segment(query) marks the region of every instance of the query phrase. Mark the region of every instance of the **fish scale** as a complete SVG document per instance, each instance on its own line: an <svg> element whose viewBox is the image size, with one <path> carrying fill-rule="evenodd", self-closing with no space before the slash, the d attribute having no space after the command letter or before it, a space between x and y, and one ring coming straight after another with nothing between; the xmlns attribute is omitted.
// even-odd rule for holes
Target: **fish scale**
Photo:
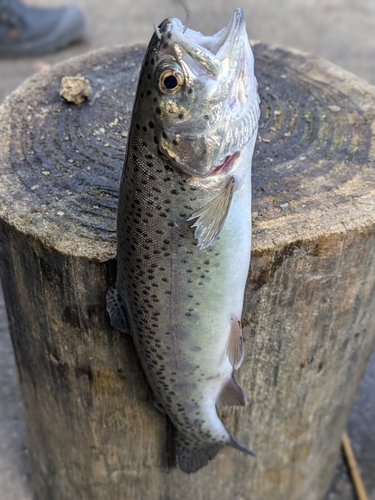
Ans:
<svg viewBox="0 0 375 500"><path fill-rule="evenodd" d="M174 41L172 23L179 20L166 20L157 28L143 62L134 108L119 196L117 237L118 241L117 284L107 295L107 305L113 325L132 334L139 357L158 404L168 415L177 430L177 461L183 472L194 472L207 463L220 449L228 444L251 454L231 436L218 417L216 407L227 404L245 404L245 396L232 376L233 368L239 366L244 355L240 325L244 291L250 259L251 225L251 162L257 130L248 131L249 137L242 151L228 156L223 165L230 170L235 163L235 173L228 175L215 165L210 166L215 175L190 174L195 164L185 169L176 164L176 155L165 150L173 146L178 152L194 148L195 142L188 141L179 148L179 143L185 140L174 125L168 128L162 124L169 120L186 128L192 118L189 103L193 103L201 91L199 86L185 86L186 98L182 95L181 102L172 99L165 101L156 85L149 85L163 60L159 55L161 49L172 50ZM238 30L243 26L242 11L237 11L231 26ZM195 128L212 126L207 113ZM206 138L199 136L199 148ZM212 153L202 149L202 155ZM243 126L250 120L244 117ZM213 109L213 115L217 116L217 109Z"/></svg>

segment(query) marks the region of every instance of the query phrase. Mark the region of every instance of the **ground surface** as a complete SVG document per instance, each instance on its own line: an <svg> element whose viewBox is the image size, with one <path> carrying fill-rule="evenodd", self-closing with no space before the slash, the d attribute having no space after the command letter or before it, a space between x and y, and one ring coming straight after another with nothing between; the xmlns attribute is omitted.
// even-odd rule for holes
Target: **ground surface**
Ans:
<svg viewBox="0 0 375 500"><path fill-rule="evenodd" d="M189 26L208 35L224 26L237 6L243 7L246 16L249 36L268 43L294 47L328 59L375 85L375 3L368 0L285 0L281 2L267 0L190 0L191 15ZM13 61L0 61L0 102L27 77L39 69L77 54L107 45L120 44L147 43L152 31L153 24L158 24L166 17L177 16L184 20L184 12L178 0L114 0L107 2L100 0L75 0L86 16L86 41L56 54L38 58ZM30 500L32 496L28 479L28 466L22 410L17 383L17 376L2 296L0 289L0 491L2 500ZM368 491L370 500L375 500L375 353L373 353L348 423L348 429ZM331 489L326 500L354 500L355 496L344 463L340 460ZM56 6L62 3L56 0L28 0L32 4Z"/></svg>

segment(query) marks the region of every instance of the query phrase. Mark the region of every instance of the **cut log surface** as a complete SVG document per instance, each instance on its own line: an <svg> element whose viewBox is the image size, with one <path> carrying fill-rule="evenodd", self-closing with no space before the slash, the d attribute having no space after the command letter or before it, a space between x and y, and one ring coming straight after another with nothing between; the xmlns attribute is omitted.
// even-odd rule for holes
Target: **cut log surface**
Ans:
<svg viewBox="0 0 375 500"><path fill-rule="evenodd" d="M371 86L327 62L305 54L255 43L254 48L262 114L253 167L253 249L243 314L245 358L236 376L248 397L249 405L224 409L220 415L238 440L256 452L256 460L228 447L195 475L184 475L175 466L173 432L168 420L154 409L151 391L143 374L131 338L112 328L106 312L105 293L115 280L117 197L134 95L144 47L106 49L67 61L28 80L5 101L0 112L0 231L1 273L24 405L33 486L38 500L190 500L321 500L330 482L348 414L375 340L375 144L372 128L375 121L375 91ZM93 90L88 100L80 105L69 104L59 96L63 76L82 76L88 80Z"/></svg>

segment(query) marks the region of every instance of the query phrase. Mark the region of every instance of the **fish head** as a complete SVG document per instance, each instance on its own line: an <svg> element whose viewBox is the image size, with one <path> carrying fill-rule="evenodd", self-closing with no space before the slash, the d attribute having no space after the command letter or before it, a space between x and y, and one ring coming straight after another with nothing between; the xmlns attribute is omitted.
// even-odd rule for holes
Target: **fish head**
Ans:
<svg viewBox="0 0 375 500"><path fill-rule="evenodd" d="M176 18L165 20L156 28L145 57L141 73L135 106L138 120L142 122L142 116L153 117L147 124L138 124L173 166L185 175L203 178L222 173L234 168L241 151L256 131L259 114L259 102L253 56L247 36L242 9L237 9L228 25L213 36L204 36L200 33L187 28Z"/></svg>

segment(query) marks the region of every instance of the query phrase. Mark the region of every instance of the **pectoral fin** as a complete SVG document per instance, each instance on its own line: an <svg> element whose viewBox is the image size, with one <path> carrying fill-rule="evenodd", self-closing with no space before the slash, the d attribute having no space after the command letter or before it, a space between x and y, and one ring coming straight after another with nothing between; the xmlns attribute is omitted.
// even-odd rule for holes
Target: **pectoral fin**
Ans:
<svg viewBox="0 0 375 500"><path fill-rule="evenodd" d="M242 331L241 320L236 319L232 322L229 339L227 351L230 362L235 370L241 365L244 355L244 351Z"/></svg>
<svg viewBox="0 0 375 500"><path fill-rule="evenodd" d="M227 380L222 388L216 403L217 408L220 408L224 406L245 406L247 401L246 402L246 397L242 389L238 384L234 377L232 377L228 380Z"/></svg>
<svg viewBox="0 0 375 500"><path fill-rule="evenodd" d="M111 320L111 324L116 328L121 331L129 334L131 333L129 320L128 319L124 302L122 298L118 293L115 286L108 290L106 297L107 305L107 310L109 314Z"/></svg>
<svg viewBox="0 0 375 500"><path fill-rule="evenodd" d="M233 196L235 180L231 177L219 195L214 198L206 205L187 219L188 221L197 219L191 227L196 228L195 235L198 241L198 247L203 250L213 245L219 234L225 222L232 199Z"/></svg>

